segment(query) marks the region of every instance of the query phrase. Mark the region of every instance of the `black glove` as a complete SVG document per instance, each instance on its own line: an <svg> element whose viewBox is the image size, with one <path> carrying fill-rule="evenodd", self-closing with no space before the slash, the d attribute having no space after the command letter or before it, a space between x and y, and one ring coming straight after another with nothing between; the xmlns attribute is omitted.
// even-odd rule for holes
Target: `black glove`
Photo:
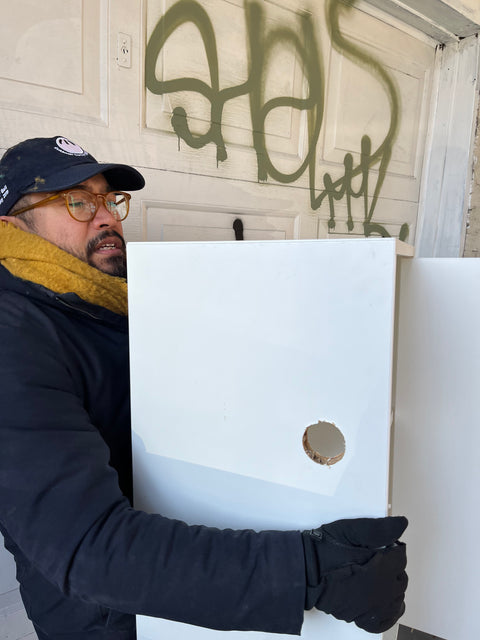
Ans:
<svg viewBox="0 0 480 640"><path fill-rule="evenodd" d="M372 633L380 633L390 628L402 616L405 609L404 596L408 580L405 570L406 564L406 545L397 541L409 524L405 517L389 517L376 519L366 518L339 520L316 529L302 532L305 555L307 582L306 609L316 608L348 622L354 621L360 628Z"/></svg>

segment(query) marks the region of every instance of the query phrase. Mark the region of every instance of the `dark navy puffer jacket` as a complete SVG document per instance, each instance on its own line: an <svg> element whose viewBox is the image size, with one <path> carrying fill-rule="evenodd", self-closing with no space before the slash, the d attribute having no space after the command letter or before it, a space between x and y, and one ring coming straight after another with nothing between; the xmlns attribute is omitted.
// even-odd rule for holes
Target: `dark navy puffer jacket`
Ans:
<svg viewBox="0 0 480 640"><path fill-rule="evenodd" d="M0 266L0 527L7 548L14 553L25 607L42 638L132 640L135 636L133 614L145 614L223 630L258 630L299 635L303 619L305 580L303 548L299 532L264 532L221 530L187 524L131 508L131 466L127 320L102 307L87 303L72 293L61 295L17 278Z"/></svg>

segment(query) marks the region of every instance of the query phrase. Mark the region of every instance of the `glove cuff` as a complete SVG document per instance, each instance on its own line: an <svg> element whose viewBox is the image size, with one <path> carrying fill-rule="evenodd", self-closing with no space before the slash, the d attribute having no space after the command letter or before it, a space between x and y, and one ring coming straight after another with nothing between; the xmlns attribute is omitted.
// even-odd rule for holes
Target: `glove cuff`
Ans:
<svg viewBox="0 0 480 640"><path fill-rule="evenodd" d="M302 540L305 560L306 590L305 609L309 610L313 608L317 602L321 593L321 589L319 585L320 581L319 562L318 555L316 549L316 544L312 537L313 530L302 532Z"/></svg>

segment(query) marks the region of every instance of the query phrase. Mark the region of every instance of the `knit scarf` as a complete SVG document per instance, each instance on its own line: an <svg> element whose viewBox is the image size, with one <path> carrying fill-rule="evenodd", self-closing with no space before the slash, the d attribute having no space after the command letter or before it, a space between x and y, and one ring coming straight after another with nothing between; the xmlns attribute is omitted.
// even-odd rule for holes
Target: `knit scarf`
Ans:
<svg viewBox="0 0 480 640"><path fill-rule="evenodd" d="M37 235L22 230L10 223L0 221L0 263L14 276L43 286L59 294L73 292L87 302L104 307L120 315L127 315L127 284L125 279L104 273L84 262Z"/></svg>

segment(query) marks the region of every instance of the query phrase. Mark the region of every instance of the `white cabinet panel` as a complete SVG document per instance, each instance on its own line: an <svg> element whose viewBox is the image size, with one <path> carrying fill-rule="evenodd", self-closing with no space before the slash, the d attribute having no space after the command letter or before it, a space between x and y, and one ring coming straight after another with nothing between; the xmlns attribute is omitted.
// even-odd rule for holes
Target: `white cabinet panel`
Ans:
<svg viewBox="0 0 480 640"><path fill-rule="evenodd" d="M478 293L480 278L480 261L475 259L420 259L402 263L401 274L395 424L392 506L409 517L410 523L405 535L409 561L407 569L410 579L406 597L406 613L401 623L447 640L470 640L480 635L478 615L480 556L478 549L478 532L480 528L480 512L478 507L480 432L478 425L478 397L480 385L480 341L477 334L480 321L480 303Z"/></svg>
<svg viewBox="0 0 480 640"><path fill-rule="evenodd" d="M306 529L340 517L385 515L388 508L393 328L397 242L377 239L370 240L192 243L132 243L128 244L134 466L136 507L192 522L221 527L265 529ZM334 422L345 437L345 456L333 466L321 466L307 457L301 441L306 428L320 419ZM319 613L308 615L302 637L315 638L331 633L339 640L366 638L368 633ZM148 638L154 632L173 638L213 638L219 633L159 620L139 618L139 630ZM267 638L269 634L239 633L242 638Z"/></svg>

